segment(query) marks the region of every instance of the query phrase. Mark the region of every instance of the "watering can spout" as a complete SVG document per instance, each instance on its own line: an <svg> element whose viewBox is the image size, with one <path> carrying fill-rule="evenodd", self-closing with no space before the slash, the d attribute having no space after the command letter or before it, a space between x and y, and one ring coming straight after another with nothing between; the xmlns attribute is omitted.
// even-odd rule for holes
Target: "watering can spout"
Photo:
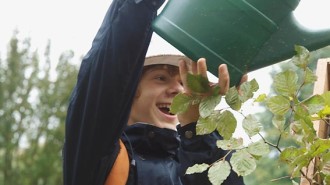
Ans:
<svg viewBox="0 0 330 185"><path fill-rule="evenodd" d="M251 62L249 70L259 69L261 67L264 67L259 65L263 63L268 63L271 61L282 61L287 59L295 54L293 47L295 45L299 45L303 46L312 51L330 45L330 29L317 30L313 30L306 28L299 24L293 14L290 14L286 19L281 22L278 27L278 30L271 35L271 36L264 44L260 49L258 53Z"/></svg>

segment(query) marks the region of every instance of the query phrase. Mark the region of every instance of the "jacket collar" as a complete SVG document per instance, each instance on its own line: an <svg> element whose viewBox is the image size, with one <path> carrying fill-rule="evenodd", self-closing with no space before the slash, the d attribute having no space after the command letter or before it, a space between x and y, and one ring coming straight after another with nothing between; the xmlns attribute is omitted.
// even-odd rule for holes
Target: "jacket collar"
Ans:
<svg viewBox="0 0 330 185"><path fill-rule="evenodd" d="M147 156L172 157L176 155L180 144L178 133L176 131L164 128L159 128L152 125L141 123L137 123L127 127L125 133L127 137L123 137L123 140L128 140L132 147L133 151L141 155Z"/></svg>

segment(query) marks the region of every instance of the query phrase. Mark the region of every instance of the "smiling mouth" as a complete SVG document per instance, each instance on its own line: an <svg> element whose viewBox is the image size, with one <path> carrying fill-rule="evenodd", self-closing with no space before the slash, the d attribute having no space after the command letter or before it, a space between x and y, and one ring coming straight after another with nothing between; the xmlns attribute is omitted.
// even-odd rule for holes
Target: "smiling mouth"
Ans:
<svg viewBox="0 0 330 185"><path fill-rule="evenodd" d="M165 114L173 116L174 114L173 115L170 111L170 104L160 104L156 106L158 107L158 109Z"/></svg>

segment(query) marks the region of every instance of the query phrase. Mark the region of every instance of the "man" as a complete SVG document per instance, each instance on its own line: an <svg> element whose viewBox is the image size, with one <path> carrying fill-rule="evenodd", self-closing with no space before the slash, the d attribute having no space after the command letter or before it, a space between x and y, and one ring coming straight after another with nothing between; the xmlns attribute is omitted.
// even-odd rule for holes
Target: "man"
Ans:
<svg viewBox="0 0 330 185"><path fill-rule="evenodd" d="M114 0L93 42L92 48L84 58L81 65L76 86L72 94L68 111L66 127L66 137L64 151L64 185L99 185L119 183L125 184L154 185L179 185L210 184L206 173L187 175L183 174L187 168L196 163L211 163L228 153L217 148L215 142L222 137L216 132L203 136L195 136L195 126L199 115L197 107L191 107L186 113L179 115L172 115L168 110L175 95L181 92L189 93L186 83L186 76L188 72L206 76L206 64L205 59L200 59L197 63L191 62L186 57L167 55L145 58L152 32L150 25L156 14L157 9L163 4L164 0ZM219 85L223 90L222 94L228 89L229 75L225 65L220 65L219 70ZM242 185L244 181L232 172L224 184ZM118 162L121 157L126 155L130 163ZM130 169L126 174L125 170L125 164ZM187 64L191 65L190 70Z"/></svg>

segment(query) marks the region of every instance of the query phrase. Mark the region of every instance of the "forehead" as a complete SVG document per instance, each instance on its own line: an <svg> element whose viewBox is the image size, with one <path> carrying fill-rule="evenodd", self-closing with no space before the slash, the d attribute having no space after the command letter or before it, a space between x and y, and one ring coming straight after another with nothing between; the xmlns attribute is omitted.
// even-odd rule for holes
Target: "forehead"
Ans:
<svg viewBox="0 0 330 185"><path fill-rule="evenodd" d="M155 64L157 65L153 65L145 66L143 69L143 75L148 72L150 71L157 70L165 70L171 75L175 75L179 74L179 68L176 66L164 64Z"/></svg>

